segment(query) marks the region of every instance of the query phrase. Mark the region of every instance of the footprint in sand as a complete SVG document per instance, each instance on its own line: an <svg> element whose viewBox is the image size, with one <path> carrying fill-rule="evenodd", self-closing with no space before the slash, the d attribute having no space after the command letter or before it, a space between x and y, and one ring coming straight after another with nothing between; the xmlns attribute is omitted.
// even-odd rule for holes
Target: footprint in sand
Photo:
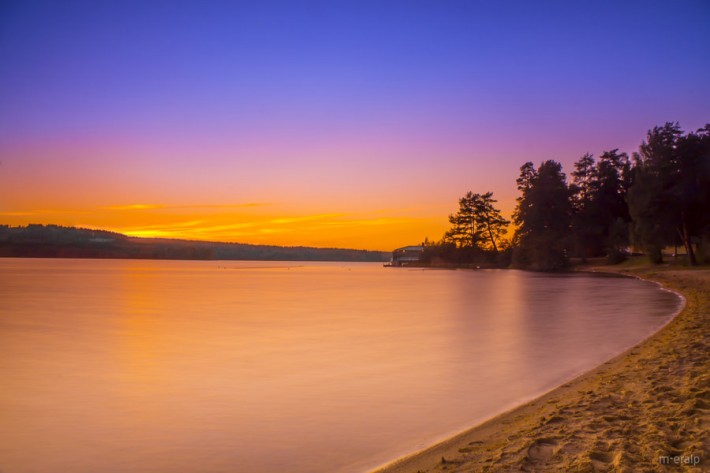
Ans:
<svg viewBox="0 0 710 473"><path fill-rule="evenodd" d="M557 452L558 448L558 442L553 439L538 439L528 448L527 457L532 463L540 463L545 462Z"/></svg>
<svg viewBox="0 0 710 473"><path fill-rule="evenodd" d="M683 452L692 442L682 439L678 439L669 443L672 449L678 452Z"/></svg>
<svg viewBox="0 0 710 473"><path fill-rule="evenodd" d="M600 451L594 451L589 453L589 457L596 471L597 470L606 471L613 459L611 455L608 453Z"/></svg>

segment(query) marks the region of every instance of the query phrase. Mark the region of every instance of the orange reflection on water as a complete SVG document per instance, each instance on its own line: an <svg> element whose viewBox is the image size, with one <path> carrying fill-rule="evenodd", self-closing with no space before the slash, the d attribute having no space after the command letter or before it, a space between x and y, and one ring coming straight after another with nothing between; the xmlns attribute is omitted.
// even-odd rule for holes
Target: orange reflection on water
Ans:
<svg viewBox="0 0 710 473"><path fill-rule="evenodd" d="M7 471L69 472L122 471L140 472L249 471L361 471L417 449L490 416L548 388L624 349L664 322L677 303L675 297L641 281L584 276L552 276L510 271L431 271L385 268L376 264L327 263L50 260L0 259L0 375L5 383L0 393L0 442Z"/></svg>

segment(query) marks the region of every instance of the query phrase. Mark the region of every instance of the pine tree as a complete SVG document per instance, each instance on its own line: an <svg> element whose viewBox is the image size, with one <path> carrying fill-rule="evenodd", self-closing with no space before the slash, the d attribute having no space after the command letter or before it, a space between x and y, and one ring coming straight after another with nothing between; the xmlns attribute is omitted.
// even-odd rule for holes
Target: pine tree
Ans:
<svg viewBox="0 0 710 473"><path fill-rule="evenodd" d="M517 181L521 196L513 218L518 227L514 240L518 244L514 258L514 263L519 266L537 270L555 270L568 266L567 247L569 242L571 209L570 195L565 176L559 163L551 160L544 162L536 171L532 163L527 163L521 167L521 175Z"/></svg>
<svg viewBox="0 0 710 473"><path fill-rule="evenodd" d="M689 264L697 264L696 253L704 236L708 235L710 223L710 201L708 196L710 183L710 125L684 136L678 123L667 123L650 131L640 147L638 159L634 168L634 182L629 190L628 201L630 215L633 221L633 237L646 251L654 262L662 262L661 249L679 239L685 248ZM696 250L692 247L696 241Z"/></svg>
<svg viewBox="0 0 710 473"><path fill-rule="evenodd" d="M501 238L507 231L507 226L510 222L502 217L500 210L493 205L497 202L493 197L492 191L484 194L469 192L459 200L459 208L458 213L448 216L452 227L446 234L446 239L455 242L459 248L466 248L498 251Z"/></svg>

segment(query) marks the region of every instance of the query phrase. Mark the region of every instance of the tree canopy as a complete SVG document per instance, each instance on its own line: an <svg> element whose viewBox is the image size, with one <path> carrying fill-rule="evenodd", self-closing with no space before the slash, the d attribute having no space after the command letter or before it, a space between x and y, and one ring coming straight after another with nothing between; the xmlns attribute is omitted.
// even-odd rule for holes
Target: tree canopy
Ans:
<svg viewBox="0 0 710 473"><path fill-rule="evenodd" d="M634 165L633 183L629 189L628 208L632 222L632 234L636 243L641 247L657 262L662 261L661 248L679 241L684 247L690 264L697 264L695 244L698 249L710 231L710 124L694 133L683 134L678 123L669 123L661 127L655 127L648 132L646 139L641 145Z"/></svg>
<svg viewBox="0 0 710 473"><path fill-rule="evenodd" d="M571 225L571 206L569 189L560 163L549 160L542 163L536 171L532 162L527 162L520 168L521 172L517 182L521 195L517 200L517 205L513 218L517 228L513 241L516 246L513 257L513 263L517 266L540 270L552 270L564 268L568 265L568 256L569 236Z"/></svg>
<svg viewBox="0 0 710 473"><path fill-rule="evenodd" d="M507 232L507 227L510 222L501 216L501 211L494 206L496 202L491 191L484 194L469 192L459 200L459 210L454 214L449 216L449 221L453 227L445 234L445 239L453 242L459 247L469 247L498 252L501 239Z"/></svg>
<svg viewBox="0 0 710 473"><path fill-rule="evenodd" d="M642 250L655 262L662 262L662 249L679 244L685 248L688 263L710 262L710 124L686 135L677 123L668 123L648 131L646 138L632 158L617 149L605 150L597 159L590 153L584 154L574 165L569 184L560 163L553 160L544 161L537 167L530 161L522 165L516 183L520 193L512 219L516 229L511 243L503 239L510 222L503 217L491 192L481 194L470 191L460 199L457 212L449 216L450 228L439 243L425 243L428 258L459 264L485 262L498 266L506 266L510 262L517 267L536 270L559 270L567 267L572 256L584 261L588 258L606 256L612 263L625 259L631 244Z"/></svg>
<svg viewBox="0 0 710 473"><path fill-rule="evenodd" d="M574 253L581 257L583 261L588 257L608 256L613 260L618 260L624 247L628 246L628 223L630 219L626 201L630 177L630 162L627 153L619 153L617 148L603 153L597 162L591 154L587 153L575 163L575 170L571 173L572 181L569 187L572 209L572 232Z"/></svg>

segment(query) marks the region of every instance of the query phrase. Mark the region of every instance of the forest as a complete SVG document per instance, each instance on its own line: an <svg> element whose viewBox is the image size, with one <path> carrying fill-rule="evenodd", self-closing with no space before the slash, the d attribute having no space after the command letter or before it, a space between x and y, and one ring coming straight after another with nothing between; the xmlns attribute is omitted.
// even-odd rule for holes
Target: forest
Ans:
<svg viewBox="0 0 710 473"><path fill-rule="evenodd" d="M510 267L543 271L564 270L574 261L585 262L590 258L606 258L609 263L620 263L635 251L645 254L652 263L661 264L665 257L682 258L689 266L710 262L710 123L694 132L684 133L678 123L670 122L649 130L638 151L629 156L617 149L606 151L596 158L588 153L577 159L568 179L559 162L548 160L536 167L532 162L523 163L516 181L519 194L511 222L503 217L491 192L481 193L469 192L459 200L458 211L449 216L450 228L438 242L424 241L424 263L432 265L470 265L482 267ZM510 227L514 229L511 236L506 237Z"/></svg>

